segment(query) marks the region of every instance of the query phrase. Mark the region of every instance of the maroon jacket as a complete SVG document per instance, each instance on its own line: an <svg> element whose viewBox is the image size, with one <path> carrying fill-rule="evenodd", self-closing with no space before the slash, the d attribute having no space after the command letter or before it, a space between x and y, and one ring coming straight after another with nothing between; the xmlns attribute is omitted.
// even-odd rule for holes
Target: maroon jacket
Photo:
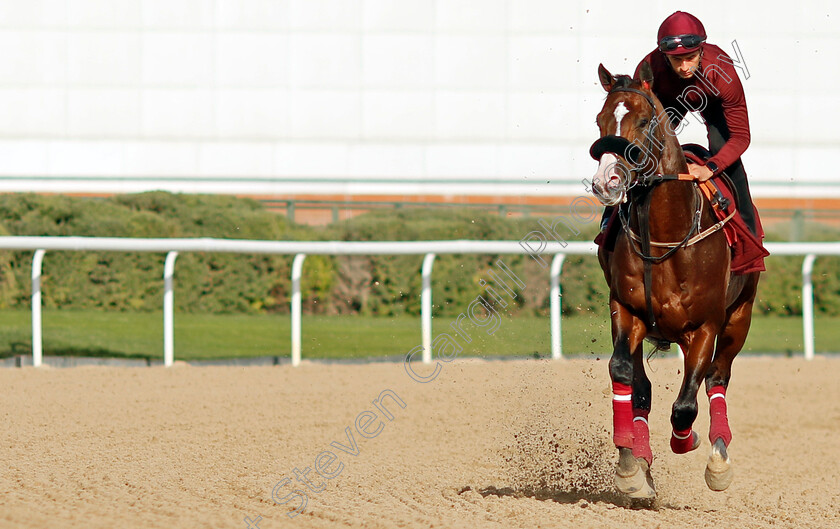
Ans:
<svg viewBox="0 0 840 529"><path fill-rule="evenodd" d="M710 158L722 172L741 157L750 143L750 133L748 115L743 87L729 56L717 46L705 43L698 73L689 79L682 79L672 69L665 54L656 49L646 56L640 63L634 76L638 78L641 64L647 62L651 65L654 76L653 90L672 118L672 124L675 128L689 110L699 110L700 114L707 122L716 126L726 140L725 144ZM705 107L703 98L698 90L705 96Z"/></svg>

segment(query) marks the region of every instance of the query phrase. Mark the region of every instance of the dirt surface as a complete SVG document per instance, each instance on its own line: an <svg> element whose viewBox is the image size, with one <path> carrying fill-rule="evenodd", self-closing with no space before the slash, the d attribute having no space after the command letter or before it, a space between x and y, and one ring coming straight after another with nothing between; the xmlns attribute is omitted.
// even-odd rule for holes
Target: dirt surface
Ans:
<svg viewBox="0 0 840 529"><path fill-rule="evenodd" d="M654 406L650 422L658 498L652 506L632 505L611 491L612 469L618 454L610 444L610 399L606 359L565 361L456 361L442 365L436 380L421 385L408 377L402 364L331 365L305 364L299 367L231 367L0 369L0 445L3 461L0 473L0 527L138 527L195 528L475 527L676 528L840 527L840 448L837 441L840 430L840 360L738 358L727 397L734 436L730 451L736 474L730 490L718 494L705 487L703 473L708 452L708 401L701 397L697 428L704 440L699 450L679 457L668 450L669 412L680 380L676 359L653 359L649 371L654 387ZM309 491L305 512L291 519L286 514L299 503L294 495L282 506L272 500L273 489L278 500L306 487L292 472L308 468L312 487L324 486L322 492ZM316 456L330 450L317 464L334 478L326 480L315 473ZM403 409L390 397L371 403L389 389L406 404Z"/></svg>

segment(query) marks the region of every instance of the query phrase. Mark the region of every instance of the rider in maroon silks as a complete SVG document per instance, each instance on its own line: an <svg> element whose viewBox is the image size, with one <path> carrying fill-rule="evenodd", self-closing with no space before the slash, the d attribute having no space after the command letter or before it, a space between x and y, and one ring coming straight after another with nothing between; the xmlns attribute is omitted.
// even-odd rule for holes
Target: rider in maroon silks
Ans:
<svg viewBox="0 0 840 529"><path fill-rule="evenodd" d="M736 207L750 230L756 234L756 222L746 174L740 157L750 144L749 120L743 88L730 57L717 46L706 43L706 31L701 21L689 13L677 11L665 19L658 30L658 47L642 60L636 70L636 78L642 63L650 63L654 76L652 89L665 108L671 121L671 126L675 131L688 111L697 111L705 121L711 157L704 166L689 163L689 171L701 182L725 172L735 186Z"/></svg>

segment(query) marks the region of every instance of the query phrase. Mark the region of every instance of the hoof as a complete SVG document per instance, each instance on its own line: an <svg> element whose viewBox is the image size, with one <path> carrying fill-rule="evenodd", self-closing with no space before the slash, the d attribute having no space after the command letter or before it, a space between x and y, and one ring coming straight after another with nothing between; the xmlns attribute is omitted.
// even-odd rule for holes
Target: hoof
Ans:
<svg viewBox="0 0 840 529"><path fill-rule="evenodd" d="M670 441L670 445L673 452L677 454L684 454L692 451L698 448L701 442L699 434L695 431L692 430L690 439L679 439L673 431Z"/></svg>
<svg viewBox="0 0 840 529"><path fill-rule="evenodd" d="M705 480L708 487L714 491L724 491L729 487L733 479L734 473L728 456L726 447L722 439L718 438L715 442L706 467L705 474Z"/></svg>
<svg viewBox="0 0 840 529"><path fill-rule="evenodd" d="M632 450L628 448L619 448L620 454L619 462L616 469L615 484L617 490L631 498L638 499L654 499L656 495L652 477L649 466L646 460L642 458L635 458L632 454Z"/></svg>

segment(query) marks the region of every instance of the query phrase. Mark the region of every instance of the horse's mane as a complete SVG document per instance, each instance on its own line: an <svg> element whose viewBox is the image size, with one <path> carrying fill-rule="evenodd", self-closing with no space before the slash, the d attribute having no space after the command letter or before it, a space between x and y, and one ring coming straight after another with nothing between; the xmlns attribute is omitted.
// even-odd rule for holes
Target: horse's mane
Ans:
<svg viewBox="0 0 840 529"><path fill-rule="evenodd" d="M629 88L634 83L634 79L628 75L618 75L614 77L615 81L613 88ZM637 80L635 84L640 84Z"/></svg>

